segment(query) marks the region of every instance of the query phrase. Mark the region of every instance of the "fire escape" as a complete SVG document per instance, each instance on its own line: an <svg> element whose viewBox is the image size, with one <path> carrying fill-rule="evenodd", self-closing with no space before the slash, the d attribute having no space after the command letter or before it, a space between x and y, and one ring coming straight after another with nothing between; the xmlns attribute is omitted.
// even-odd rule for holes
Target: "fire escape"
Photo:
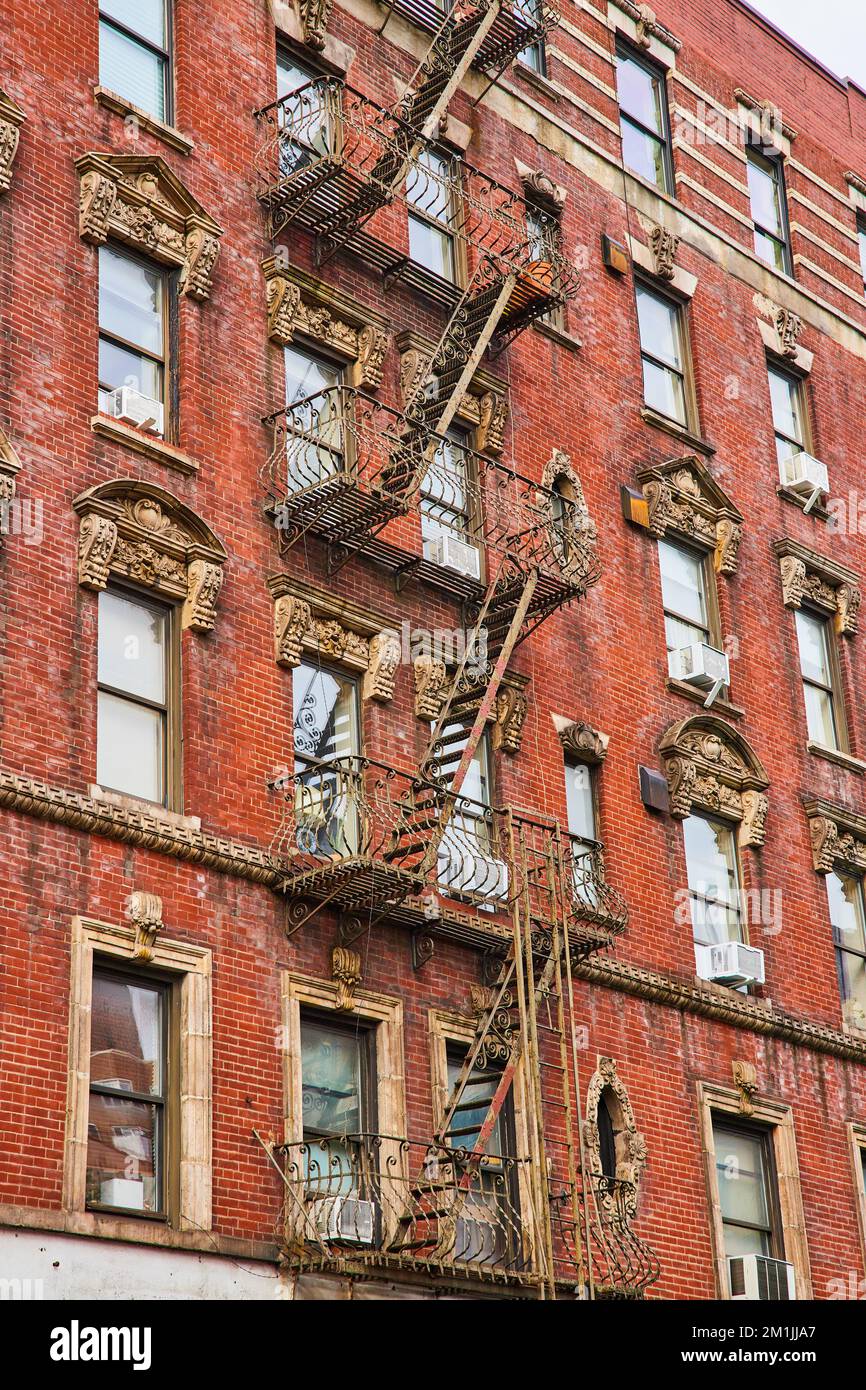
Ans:
<svg viewBox="0 0 866 1390"><path fill-rule="evenodd" d="M473 455L469 539L480 555L477 577L449 573L445 583L462 597L470 635L431 722L430 743L412 775L358 757L323 763L302 759L280 783L288 808L272 854L283 871L292 931L326 904L374 923L414 912L430 887L470 909L495 938L474 1037L432 1140L418 1144L399 1136L343 1135L341 1143L268 1147L285 1183L285 1250L300 1268L370 1261L527 1285L543 1298L610 1288L637 1296L657 1273L653 1258L588 1177L582 1147L572 995L572 963L609 944L626 923L625 903L605 881L601 851L575 845L556 823L474 804L462 789L514 651L552 612L584 596L599 577L595 532L578 485L566 474L543 487L483 455ZM335 387L269 416L275 443L264 476L266 502L288 550L309 533L326 542L333 568L361 552L395 572L443 582L434 562L408 553L402 524L417 511L447 448L446 433L486 350L501 347L577 292L578 276L529 218L525 201L460 160L443 176L434 138L451 99L471 65L493 76L555 21L546 7L533 8L533 24L518 6L467 0L445 16L406 93L391 110L331 78L317 79L256 114L265 137L257 161L260 197L274 237L289 226L310 232L318 265L345 251L394 282L418 286L420 272L401 245L397 213L421 202L444 220L465 265L464 288L427 275L423 285L449 312L424 379L399 413L357 390ZM521 1158L488 1151L519 1070L525 1119Z"/></svg>

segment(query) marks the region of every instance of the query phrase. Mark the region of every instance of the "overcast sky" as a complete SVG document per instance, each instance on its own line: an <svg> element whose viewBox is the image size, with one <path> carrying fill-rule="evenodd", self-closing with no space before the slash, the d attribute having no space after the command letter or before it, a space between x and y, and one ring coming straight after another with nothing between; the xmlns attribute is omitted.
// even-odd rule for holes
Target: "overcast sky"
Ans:
<svg viewBox="0 0 866 1390"><path fill-rule="evenodd" d="M747 0L751 7L764 16L838 76L851 78L866 89L866 0Z"/></svg>

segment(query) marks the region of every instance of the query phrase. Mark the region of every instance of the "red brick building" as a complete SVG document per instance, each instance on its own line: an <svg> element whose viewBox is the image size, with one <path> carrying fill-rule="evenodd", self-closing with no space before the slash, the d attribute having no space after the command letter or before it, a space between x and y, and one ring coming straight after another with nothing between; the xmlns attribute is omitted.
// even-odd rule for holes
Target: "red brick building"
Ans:
<svg viewBox="0 0 866 1390"><path fill-rule="evenodd" d="M841 82L740 3L573 3L461 1L447 16L432 0L252 0L198 7L186 0L46 6L11 2L0 42L0 474L2 478L2 1119L0 1201L5 1278L42 1281L43 1296L727 1298L741 1292L823 1299L866 1295L866 811L860 577L866 569L859 491L866 356L866 93Z"/></svg>

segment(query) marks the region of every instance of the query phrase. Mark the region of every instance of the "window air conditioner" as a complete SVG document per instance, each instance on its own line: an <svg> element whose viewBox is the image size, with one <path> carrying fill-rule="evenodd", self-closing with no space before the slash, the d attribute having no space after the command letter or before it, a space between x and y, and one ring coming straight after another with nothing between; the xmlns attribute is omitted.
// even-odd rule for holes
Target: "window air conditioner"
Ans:
<svg viewBox="0 0 866 1390"><path fill-rule="evenodd" d="M796 1301L796 1287L794 1266L786 1262L754 1254L728 1258L728 1273L732 1300L787 1301Z"/></svg>
<svg viewBox="0 0 866 1390"><path fill-rule="evenodd" d="M454 536L445 534L429 539L424 544L425 558L440 566L452 569L474 580L480 580L481 571L480 552L476 547Z"/></svg>
<svg viewBox="0 0 866 1390"><path fill-rule="evenodd" d="M488 857L472 849L471 845L442 841L439 856L439 881L456 893L477 895L486 899L508 899L509 877L508 866L505 862Z"/></svg>
<svg viewBox="0 0 866 1390"><path fill-rule="evenodd" d="M160 435L164 433L164 408L162 404L131 387L119 387L109 394L110 413L115 418L134 427Z"/></svg>
<svg viewBox="0 0 866 1390"><path fill-rule="evenodd" d="M330 1240L369 1245L373 1243L375 1208L372 1202L349 1196L339 1196L321 1201L316 1216L316 1226L320 1234Z"/></svg>
<svg viewBox="0 0 866 1390"><path fill-rule="evenodd" d="M486 1264L502 1261L505 1254L505 1232L500 1224L460 1216L456 1223L454 1251L454 1259L458 1261Z"/></svg>
<svg viewBox="0 0 866 1390"><path fill-rule="evenodd" d="M702 979L734 987L750 984L763 984L765 980L764 959L763 951L735 941L729 941L714 945L696 945L695 949L698 974Z"/></svg>
<svg viewBox="0 0 866 1390"><path fill-rule="evenodd" d="M730 667L727 655L705 643L698 642L671 652L669 659L669 669L672 677L684 681L709 692L705 705L706 709L710 707L720 692L730 681Z"/></svg>
<svg viewBox="0 0 866 1390"><path fill-rule="evenodd" d="M817 501L821 493L827 493L829 489L828 471L824 464L805 451L801 451L780 462L780 479L783 487L808 499L804 509L808 513Z"/></svg>

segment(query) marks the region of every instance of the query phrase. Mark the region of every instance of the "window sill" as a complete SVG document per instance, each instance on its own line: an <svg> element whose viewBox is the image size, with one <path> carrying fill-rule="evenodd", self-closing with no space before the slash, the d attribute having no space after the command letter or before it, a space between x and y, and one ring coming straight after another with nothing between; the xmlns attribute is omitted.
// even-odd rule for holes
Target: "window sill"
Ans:
<svg viewBox="0 0 866 1390"><path fill-rule="evenodd" d="M641 416L645 423L671 435L694 450L707 456L713 456L716 452L716 447L673 420L660 414L648 406L643 406L641 410Z"/></svg>
<svg viewBox="0 0 866 1390"><path fill-rule="evenodd" d="M124 810L142 812L172 828L197 832L201 831L201 822L200 817L173 812L158 804L141 798L104 789L95 783L88 787L88 794L91 799Z"/></svg>
<svg viewBox="0 0 866 1390"><path fill-rule="evenodd" d="M776 488L777 494L784 500L794 505L805 512L806 499L790 489L779 484ZM829 518L829 513L824 505L818 501L807 515L826 522Z"/></svg>
<svg viewBox="0 0 866 1390"><path fill-rule="evenodd" d="M533 325L534 330L566 349L575 352L581 350L583 345L582 341L565 330L555 325L547 323L542 320L538 320Z"/></svg>
<svg viewBox="0 0 866 1390"><path fill-rule="evenodd" d="M706 694L688 683L668 676L666 683L667 689L672 692L703 706ZM724 697L720 696L714 702L711 709L723 713L726 717L734 719L744 718L745 710L730 703Z"/></svg>
<svg viewBox="0 0 866 1390"><path fill-rule="evenodd" d="M734 996L742 1000L747 1000L750 1005L769 1014L773 1012L772 1000L766 996L756 994L752 986L745 992L738 988L709 980L695 974L693 978L696 985L702 992L708 991L716 995L723 1000L729 1000Z"/></svg>
<svg viewBox="0 0 866 1390"><path fill-rule="evenodd" d="M856 758L838 749L832 749L809 741L806 748L810 754L828 761L859 775L866 775L866 762Z"/></svg>
<svg viewBox="0 0 866 1390"><path fill-rule="evenodd" d="M513 76L525 82L555 102L559 102L563 95L550 78L539 73L516 59L512 71Z"/></svg>
<svg viewBox="0 0 866 1390"><path fill-rule="evenodd" d="M194 143L178 130L144 111L112 90L98 86L94 90L94 98L97 104L125 118L132 117L144 129L181 153L190 154L194 148Z"/></svg>
<svg viewBox="0 0 866 1390"><path fill-rule="evenodd" d="M199 472L199 464L192 458L154 435L149 435L132 427L105 415L97 414L91 418L91 430L99 436L124 445L179 472L189 475Z"/></svg>

